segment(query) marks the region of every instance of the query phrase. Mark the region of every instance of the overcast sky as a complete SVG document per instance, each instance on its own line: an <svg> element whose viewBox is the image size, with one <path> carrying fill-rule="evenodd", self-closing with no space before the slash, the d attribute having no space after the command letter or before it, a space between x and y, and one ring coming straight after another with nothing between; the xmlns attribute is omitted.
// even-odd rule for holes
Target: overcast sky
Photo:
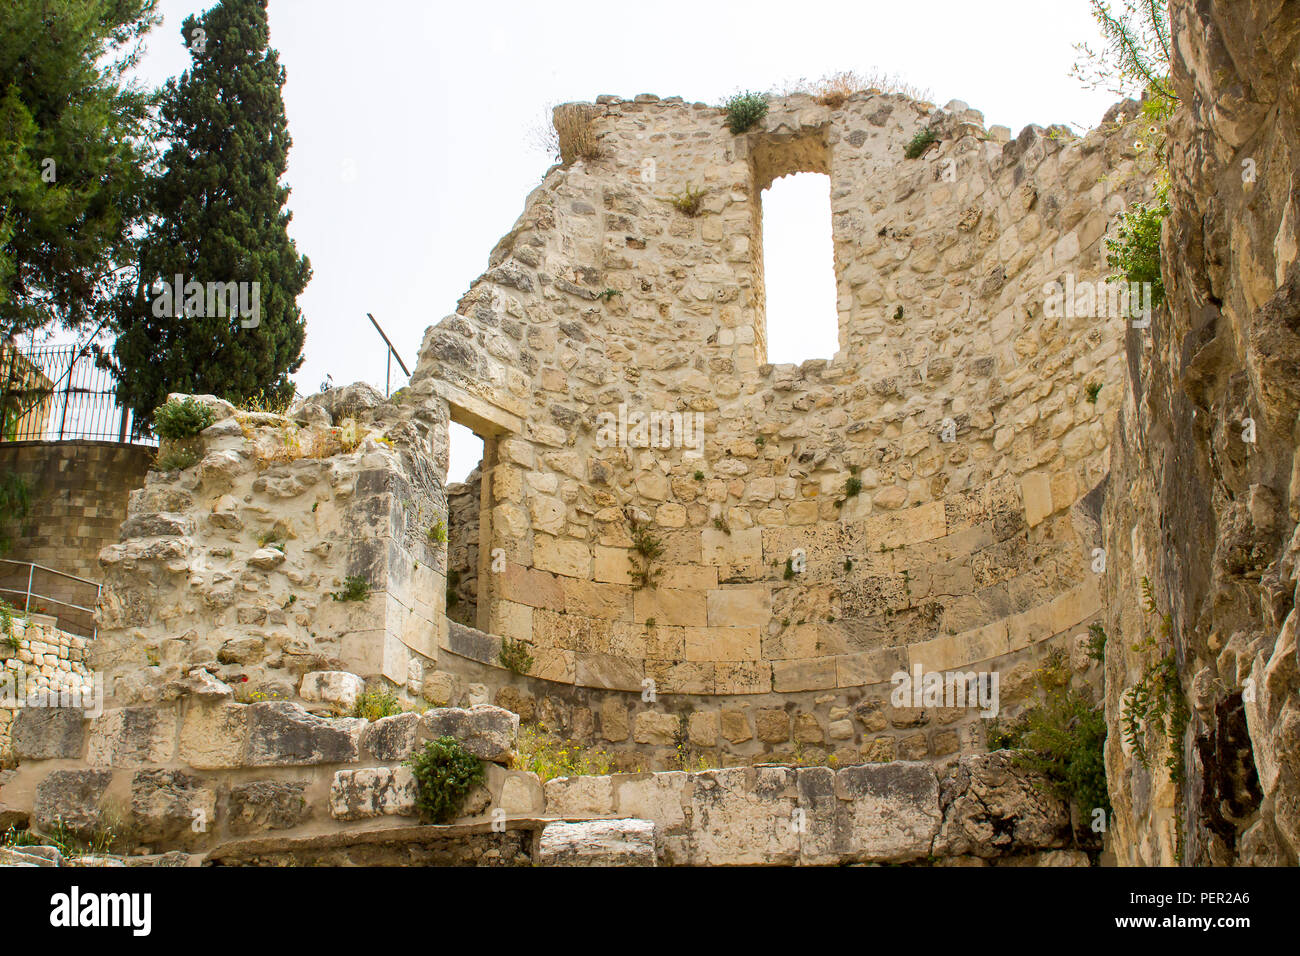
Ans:
<svg viewBox="0 0 1300 956"><path fill-rule="evenodd" d="M300 393L314 392L328 373L338 385L361 379L384 389L385 347L364 316L372 311L412 369L424 329L451 312L552 162L530 135L554 102L651 93L714 103L741 89L767 89L840 70L882 70L932 92L936 105L960 98L1015 134L1028 123L1068 123L1081 130L1095 126L1115 96L1082 88L1069 74L1074 42L1098 37L1085 0L931 0L919 3L873 0L817 2L548 2L445 3L419 0L270 0L271 40L288 74L284 94L293 146L289 158L291 233L315 273L300 302L307 319L306 360L296 378ZM836 351L827 180L807 175L778 182L764 202L770 361L797 361ZM152 33L138 75L157 86L190 63L179 34L183 17L211 6L210 0L162 0L163 24ZM477 452L456 438L451 479L461 478L477 459ZM394 365L393 390L405 381Z"/></svg>

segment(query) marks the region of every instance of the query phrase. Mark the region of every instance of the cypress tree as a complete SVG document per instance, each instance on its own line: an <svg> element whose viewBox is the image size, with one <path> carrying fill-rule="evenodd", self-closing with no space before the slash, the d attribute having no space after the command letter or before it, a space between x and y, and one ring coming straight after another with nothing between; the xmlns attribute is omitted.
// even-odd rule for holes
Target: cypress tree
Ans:
<svg viewBox="0 0 1300 956"><path fill-rule="evenodd" d="M149 194L154 215L139 243L139 277L135 288L119 302L114 357L121 399L145 422L170 391L214 394L239 404L255 396L271 402L287 400L294 391L288 375L300 366L306 325L295 300L310 279L310 266L288 235L287 187L281 183L291 142L282 97L285 72L269 42L266 0L224 0L201 15L185 19L181 34L193 61L191 67L162 91L161 124L169 146Z"/></svg>

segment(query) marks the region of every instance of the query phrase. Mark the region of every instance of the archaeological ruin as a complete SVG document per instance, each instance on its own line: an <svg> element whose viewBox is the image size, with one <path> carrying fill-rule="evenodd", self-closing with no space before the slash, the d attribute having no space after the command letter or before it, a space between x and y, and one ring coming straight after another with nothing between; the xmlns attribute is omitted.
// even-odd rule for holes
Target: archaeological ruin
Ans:
<svg viewBox="0 0 1300 956"><path fill-rule="evenodd" d="M1082 138L1065 127L989 128L976 108L863 90L832 106L804 94L774 97L753 129L733 134L720 107L652 94L560 106L589 129L599 149L584 156L570 140L453 312L427 329L410 382L389 398L362 384L310 395L279 415L196 395L213 421L191 440L192 464L133 477L119 539L96 551L100 594L92 640L39 613L13 619L3 665L21 694L94 696L95 708L16 706L0 712L0 821L83 840L114 827L128 847L94 855L148 865L393 864L562 864L1295 865L1300 847L1300 664L1296 642L1300 381L1300 22L1293 0L1175 1L1170 211L1162 245L1163 303L1109 282L1106 239L1121 212L1157 198L1140 103L1120 101ZM797 366L767 362L761 195L777 178L807 171L830 176L839 351ZM1047 672L1105 708L1107 807L1075 806L995 737L1041 698ZM486 767L452 822L429 824L408 758L450 735ZM515 760L523 736L542 733L604 760L597 772L547 778ZM464 484L446 482L452 422L483 438L483 461ZM1137 727L1129 694L1160 679L1175 701ZM358 700L379 691L402 712L359 717Z"/></svg>

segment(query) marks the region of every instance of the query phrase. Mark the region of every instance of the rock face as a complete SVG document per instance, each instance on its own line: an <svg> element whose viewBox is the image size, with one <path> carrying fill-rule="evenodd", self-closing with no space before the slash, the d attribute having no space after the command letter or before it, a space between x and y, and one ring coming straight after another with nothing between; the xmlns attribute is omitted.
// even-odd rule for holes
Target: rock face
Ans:
<svg viewBox="0 0 1300 956"><path fill-rule="evenodd" d="M1296 425L1300 404L1300 111L1300 15L1287 0L1173 0L1170 9L1174 41L1173 76L1180 103L1171 125L1171 207L1161 246L1168 301L1147 331L1129 333L1124 399L1112 448L1112 474L1102 524L1108 556L1105 587L1107 771L1115 814L1110 843L1120 862L1134 865L1296 863L1300 844L1300 685L1295 632L1300 478ZM1172 661L1189 713L1186 729L1143 721L1146 761L1124 742L1124 715L1131 688L1162 658ZM1156 639L1155 650L1132 651L1147 634ZM1153 610L1141 591L1149 580Z"/></svg>

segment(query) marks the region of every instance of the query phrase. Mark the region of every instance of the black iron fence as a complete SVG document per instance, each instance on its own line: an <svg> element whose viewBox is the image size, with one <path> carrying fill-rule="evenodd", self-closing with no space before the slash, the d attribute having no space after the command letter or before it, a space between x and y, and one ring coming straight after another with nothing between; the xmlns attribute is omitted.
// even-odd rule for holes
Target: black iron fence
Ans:
<svg viewBox="0 0 1300 956"><path fill-rule="evenodd" d="M154 444L155 440L145 429L136 425L132 412L118 403L115 380L110 370L98 366L94 356L85 346L42 346L23 350L4 342L0 349L0 441L38 441L91 440Z"/></svg>

